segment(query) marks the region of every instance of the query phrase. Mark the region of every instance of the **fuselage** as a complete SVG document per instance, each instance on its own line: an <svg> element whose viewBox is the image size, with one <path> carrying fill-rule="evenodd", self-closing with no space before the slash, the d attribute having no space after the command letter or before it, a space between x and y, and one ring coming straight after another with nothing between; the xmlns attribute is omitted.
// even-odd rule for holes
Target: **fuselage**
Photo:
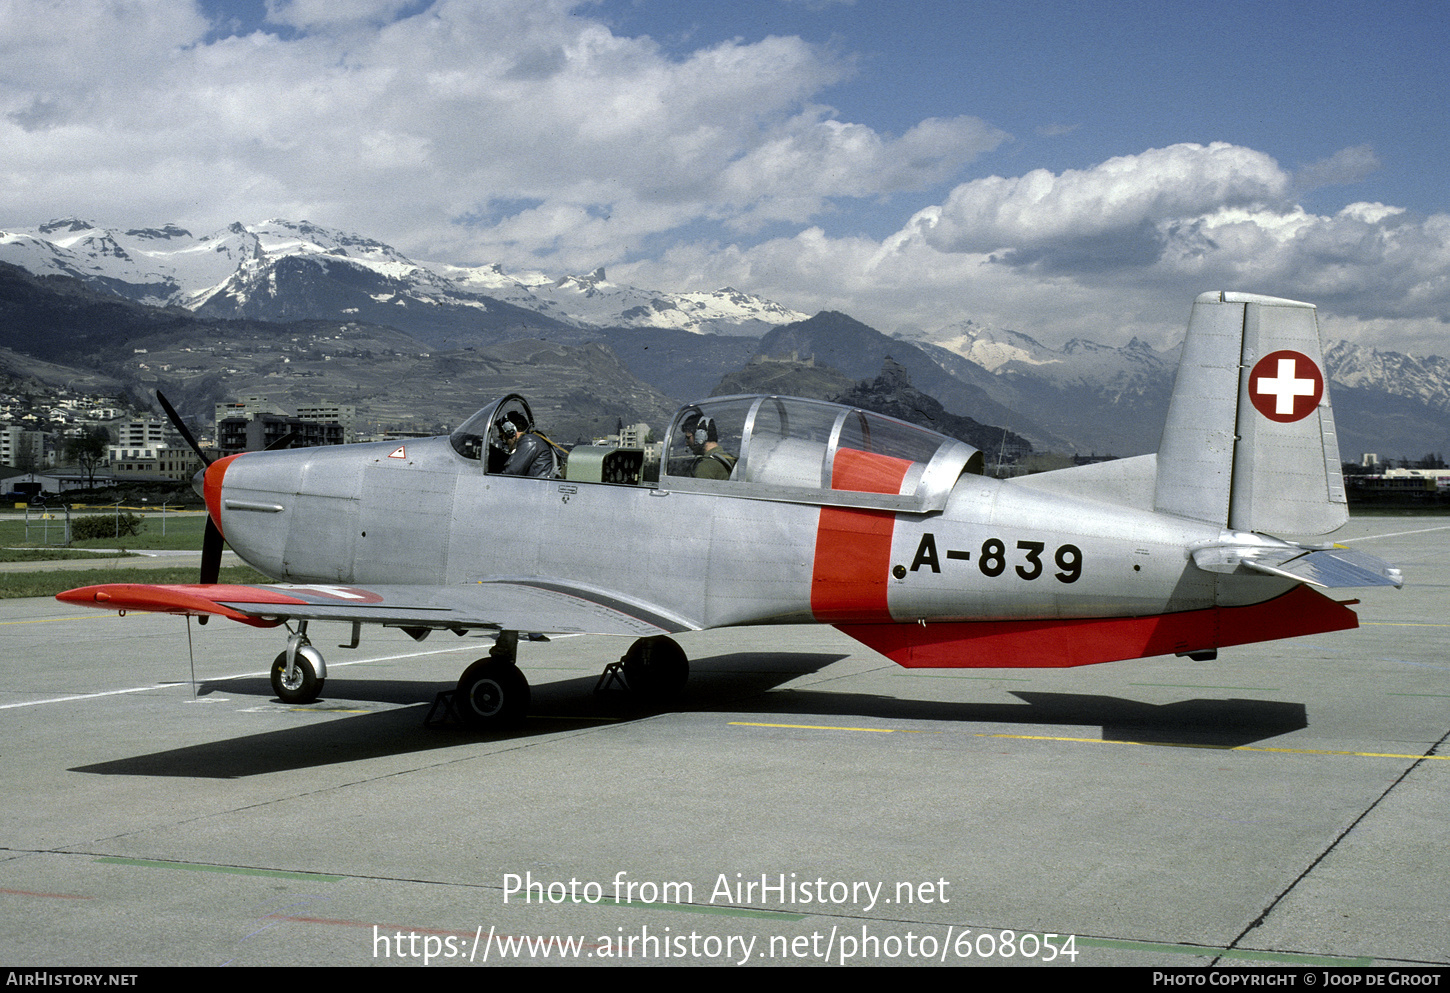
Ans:
<svg viewBox="0 0 1450 993"><path fill-rule="evenodd" d="M834 492L822 491L817 502L732 479L709 485L664 475L660 483L629 485L487 474L481 462L464 457L444 437L416 441L246 454L213 468L221 484L210 507L231 547L246 561L275 579L301 583L453 585L503 578L557 579L619 589L704 627L814 621L837 623L1000 620L1140 616L1261 602L1295 585L1278 577L1223 575L1199 570L1188 555L1192 546L1220 539L1224 529L1151 511L1064 496L958 471L938 509L918 513L833 503Z"/></svg>
<svg viewBox="0 0 1450 993"><path fill-rule="evenodd" d="M657 636L724 625L825 622L902 665L958 667L1065 666L1174 654L1205 661L1223 647L1355 627L1354 612L1311 589L1401 584L1399 571L1366 554L1272 537L1328 534L1348 518L1314 308L1305 302L1219 291L1196 298L1159 452L1003 482L983 476L983 454L965 442L868 410L782 395L714 397L681 407L664 431L658 463L645 462L648 446L579 446L567 455L538 431L526 398L509 393L480 410L442 439L238 455L210 465L203 486L212 518L240 556L271 577L314 589L228 588L207 578L196 588L81 590L71 600L275 623L288 618L392 624L414 631L479 629ZM526 441L543 478L508 475Z"/></svg>

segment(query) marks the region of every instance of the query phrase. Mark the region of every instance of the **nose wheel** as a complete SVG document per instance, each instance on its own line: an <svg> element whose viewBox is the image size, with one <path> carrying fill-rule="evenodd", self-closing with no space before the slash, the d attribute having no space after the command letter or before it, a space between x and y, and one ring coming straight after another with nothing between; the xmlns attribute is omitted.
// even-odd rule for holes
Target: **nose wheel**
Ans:
<svg viewBox="0 0 1450 993"><path fill-rule="evenodd" d="M320 695L324 686L326 671L324 661L320 653L311 645L306 636L306 622L301 622L298 630L289 637L287 648L275 658L271 671L271 686L278 699L287 704L304 704L314 702Z"/></svg>
<svg viewBox="0 0 1450 993"><path fill-rule="evenodd" d="M286 704L304 704L313 702L320 696L326 679L317 674L322 662L320 654L311 645L298 648L294 663L289 673L287 661L288 654L285 650L275 658L271 672L271 684L275 695Z"/></svg>

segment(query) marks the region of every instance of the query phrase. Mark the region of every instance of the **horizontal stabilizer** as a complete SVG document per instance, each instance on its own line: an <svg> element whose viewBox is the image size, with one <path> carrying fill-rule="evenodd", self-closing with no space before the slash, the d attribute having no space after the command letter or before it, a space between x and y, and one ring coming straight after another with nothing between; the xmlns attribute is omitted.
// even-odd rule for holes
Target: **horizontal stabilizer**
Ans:
<svg viewBox="0 0 1450 993"><path fill-rule="evenodd" d="M1295 545L1216 544L1196 549L1192 555L1195 565L1204 570L1219 573L1254 572L1286 578L1324 588L1346 588L1384 586L1402 587L1402 573L1377 557L1342 547L1310 549Z"/></svg>
<svg viewBox="0 0 1450 993"><path fill-rule="evenodd" d="M1157 476L1156 453L1065 468L1010 479L1011 485L1078 499L1086 499L1113 505L1152 511L1154 507L1154 489Z"/></svg>
<svg viewBox="0 0 1450 993"><path fill-rule="evenodd" d="M1400 570L1390 567L1382 559L1349 549L1334 549L1313 551L1276 566L1250 560L1248 565L1256 570L1300 580L1309 584L1326 588L1340 588L1382 586L1403 587L1403 579Z"/></svg>

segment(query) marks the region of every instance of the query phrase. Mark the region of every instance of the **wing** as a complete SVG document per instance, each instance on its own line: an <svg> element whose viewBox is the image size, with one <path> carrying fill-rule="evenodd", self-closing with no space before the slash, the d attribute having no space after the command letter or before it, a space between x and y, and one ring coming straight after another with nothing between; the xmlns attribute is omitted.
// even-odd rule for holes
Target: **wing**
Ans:
<svg viewBox="0 0 1450 993"><path fill-rule="evenodd" d="M217 615L263 628L288 620L328 620L451 629L485 628L559 634L596 634L646 636L700 629L700 625L638 600L611 591L570 582L533 578L508 578L451 586L399 585L362 586L318 584L236 585L220 584L172 585L114 584L79 588L59 594L56 599L73 604L122 611L135 610L194 615Z"/></svg>

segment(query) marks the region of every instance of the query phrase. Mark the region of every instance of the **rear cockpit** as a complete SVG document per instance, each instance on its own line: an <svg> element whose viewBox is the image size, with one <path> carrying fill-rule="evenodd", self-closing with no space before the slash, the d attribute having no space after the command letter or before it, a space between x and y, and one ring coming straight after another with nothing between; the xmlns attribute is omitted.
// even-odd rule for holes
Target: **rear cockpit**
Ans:
<svg viewBox="0 0 1450 993"><path fill-rule="evenodd" d="M662 489L705 490L758 499L837 504L916 512L939 510L962 472L982 473L983 457L976 448L926 429L876 413L820 401L778 396L732 396L714 398L684 407L676 414L666 438L660 485Z"/></svg>
<svg viewBox="0 0 1450 993"><path fill-rule="evenodd" d="M983 456L971 445L884 415L821 401L779 396L732 396L707 399L679 409L665 435L658 468L646 464L643 449L577 446L555 476L569 481L651 486L667 491L698 491L754 499L864 507L920 513L942 509L953 486L963 473L982 473ZM473 415L450 435L451 448L465 458L486 463L486 471L497 472L498 427L508 417L521 414L532 430L533 417L524 398L512 393Z"/></svg>

